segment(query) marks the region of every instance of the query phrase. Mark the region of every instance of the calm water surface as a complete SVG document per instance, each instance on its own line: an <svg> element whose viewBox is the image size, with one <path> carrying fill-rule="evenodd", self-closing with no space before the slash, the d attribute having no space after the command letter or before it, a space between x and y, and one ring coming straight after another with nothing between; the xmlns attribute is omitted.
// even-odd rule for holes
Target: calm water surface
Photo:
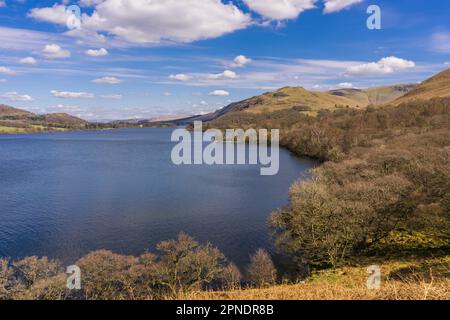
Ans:
<svg viewBox="0 0 450 320"><path fill-rule="evenodd" d="M174 145L170 140L172 129L125 129L116 131L60 133L12 136L0 136L0 256L19 258L32 255L47 256L71 263L84 254L97 249L107 249L126 254L139 254L147 250L152 250L159 241L176 237L180 231L184 231L202 242L209 241L220 248L230 260L243 264L247 262L249 254L258 248L270 246L266 224L267 218L271 211L287 203L289 186L296 180L306 176L306 171L315 165L312 161L297 158L281 149L280 172L277 176L267 177L260 176L258 166L174 166L170 159L171 150Z"/></svg>

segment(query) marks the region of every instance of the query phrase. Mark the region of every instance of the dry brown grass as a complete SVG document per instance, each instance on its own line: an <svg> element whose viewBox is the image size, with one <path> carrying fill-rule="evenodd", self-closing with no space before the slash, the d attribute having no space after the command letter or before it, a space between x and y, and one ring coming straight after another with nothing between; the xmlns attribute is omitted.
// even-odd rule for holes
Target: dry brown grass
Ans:
<svg viewBox="0 0 450 320"><path fill-rule="evenodd" d="M379 106L387 104L401 97L416 87L416 84L399 84L395 85L376 87L372 87L365 89L343 89L333 90L330 92L334 95L338 95L357 102L360 107L366 107L369 105L375 105Z"/></svg>
<svg viewBox="0 0 450 320"><path fill-rule="evenodd" d="M22 128L10 127L4 126L0 126L0 134L8 134L25 133L26 131L26 129Z"/></svg>
<svg viewBox="0 0 450 320"><path fill-rule="evenodd" d="M334 109L336 105L350 106L354 108L358 106L358 102L348 98L330 94L326 92L312 91L308 91L301 87L287 87L279 89L278 91L264 94L263 95L251 98L242 102L240 106L249 106L243 110L245 113L258 114L270 113L271 112L291 109L296 106L305 106L309 107L314 115L321 109Z"/></svg>
<svg viewBox="0 0 450 320"><path fill-rule="evenodd" d="M444 71L421 83L418 87L402 97L393 102L393 105L399 105L403 103L407 103L412 101L423 100L429 100L433 98L443 97L450 97L450 68Z"/></svg>
<svg viewBox="0 0 450 320"><path fill-rule="evenodd" d="M182 295L178 299L197 300L450 300L450 278L447 274L450 270L449 257L442 259L434 259L423 262L419 260L402 262L389 262L381 265L383 277L380 290L368 290L367 285L368 274L365 267L348 267L330 271L324 271L316 274L303 283L288 285L281 285L264 289L245 289L232 291L212 292L198 292Z"/></svg>
<svg viewBox="0 0 450 320"><path fill-rule="evenodd" d="M180 299L195 300L450 300L450 295L449 290L450 282L432 283L423 282L421 283L405 283L397 281L389 281L379 290L369 290L365 288L350 288L342 287L338 284L314 283L309 283L294 285L286 285L265 289L254 289L226 292L199 292L181 296Z"/></svg>

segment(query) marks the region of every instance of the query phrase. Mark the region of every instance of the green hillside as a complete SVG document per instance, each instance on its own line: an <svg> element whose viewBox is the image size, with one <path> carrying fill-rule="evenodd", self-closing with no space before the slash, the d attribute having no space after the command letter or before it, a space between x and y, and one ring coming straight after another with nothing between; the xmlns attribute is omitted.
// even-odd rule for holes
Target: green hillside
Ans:
<svg viewBox="0 0 450 320"><path fill-rule="evenodd" d="M89 123L86 121L73 116L63 113L40 115L5 105L0 105L0 134L9 134L28 133L52 131L77 130L86 129Z"/></svg>

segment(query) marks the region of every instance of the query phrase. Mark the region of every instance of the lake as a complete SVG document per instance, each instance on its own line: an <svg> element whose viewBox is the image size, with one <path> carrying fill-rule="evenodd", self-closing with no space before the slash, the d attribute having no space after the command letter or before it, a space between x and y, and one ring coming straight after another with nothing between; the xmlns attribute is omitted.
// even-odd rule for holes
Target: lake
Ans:
<svg viewBox="0 0 450 320"><path fill-rule="evenodd" d="M177 166L171 163L171 150L175 144L170 140L173 129L160 128L156 129L125 129L113 131L50 133L26 135L0 136L0 256L19 258L34 255L56 258L70 265L84 254L96 249L108 249L118 253L139 255L147 250L153 251L156 243L162 240L175 238L182 230L202 242L210 242L219 248L231 260L240 265L247 263L250 254L259 248L271 248L266 222L271 211L287 204L289 188L293 182L301 178L307 178L307 171L316 164L308 159L298 159L286 150L280 150L280 173L275 176L260 176L260 166L248 165L202 166Z"/></svg>

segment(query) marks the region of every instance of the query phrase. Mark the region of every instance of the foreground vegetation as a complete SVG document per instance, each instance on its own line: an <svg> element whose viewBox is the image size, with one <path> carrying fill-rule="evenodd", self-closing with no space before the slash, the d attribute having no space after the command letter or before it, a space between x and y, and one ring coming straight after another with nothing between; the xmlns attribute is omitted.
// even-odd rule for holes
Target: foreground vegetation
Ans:
<svg viewBox="0 0 450 320"><path fill-rule="evenodd" d="M94 252L80 259L76 264L81 270L81 290L71 290L67 289L68 276L59 262L45 258L31 257L18 261L12 261L5 259L0 259L0 299L48 299L52 300L71 299L110 300L175 299L188 293L208 289L234 289L239 288L243 285L251 287L263 287L275 284L277 277L277 273L269 254L263 250L258 250L252 258L243 278L240 270L232 263L228 263L224 255L216 248L209 244L201 245L188 235L181 233L177 240L165 241L157 245L158 254L146 253L138 257L121 255L104 250Z"/></svg>
<svg viewBox="0 0 450 320"><path fill-rule="evenodd" d="M268 253L263 250L258 250L245 270L239 270L233 263L229 263L218 249L210 245L201 245L185 234L180 234L177 240L161 242L157 247L158 254L146 253L138 257L115 254L105 250L93 252L79 260L77 264L81 269L81 290L67 290L67 277L60 263L46 258L31 257L15 262L4 259L0 259L0 299L99 300L208 299L231 299L240 300L263 299L298 299L302 300L317 299L450 299L450 255L446 255L431 257L417 256L400 259L382 258L366 258L345 267L312 272L309 277L290 281L277 271ZM369 290L367 286L368 275L366 267L374 263L381 267L382 275L381 287L376 290Z"/></svg>

